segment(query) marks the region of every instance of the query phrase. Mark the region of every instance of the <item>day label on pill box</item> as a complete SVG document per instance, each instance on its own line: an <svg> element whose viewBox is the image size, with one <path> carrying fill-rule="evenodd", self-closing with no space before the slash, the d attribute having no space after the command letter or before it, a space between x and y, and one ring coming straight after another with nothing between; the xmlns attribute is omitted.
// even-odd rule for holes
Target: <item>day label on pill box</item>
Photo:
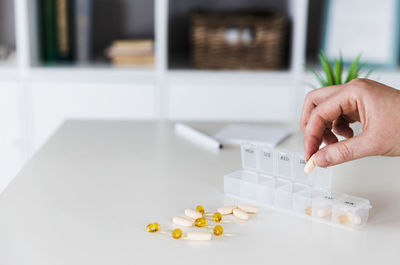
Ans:
<svg viewBox="0 0 400 265"><path fill-rule="evenodd" d="M259 157L259 163L260 171L266 173L273 173L274 169L273 158L273 151L268 148L261 148L259 152L258 159Z"/></svg>
<svg viewBox="0 0 400 265"><path fill-rule="evenodd" d="M255 153L256 147L249 145L245 145L243 146L242 147L242 158L243 168L255 170L257 168L256 155L256 151Z"/></svg>
<svg viewBox="0 0 400 265"><path fill-rule="evenodd" d="M290 178L292 177L291 160L291 156L288 154L284 152L280 152L278 155L278 174L286 178Z"/></svg>

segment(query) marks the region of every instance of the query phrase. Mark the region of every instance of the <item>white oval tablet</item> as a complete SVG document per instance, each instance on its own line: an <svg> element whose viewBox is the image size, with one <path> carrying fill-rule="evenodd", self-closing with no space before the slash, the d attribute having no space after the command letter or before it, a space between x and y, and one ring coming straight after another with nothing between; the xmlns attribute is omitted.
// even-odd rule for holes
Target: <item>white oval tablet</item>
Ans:
<svg viewBox="0 0 400 265"><path fill-rule="evenodd" d="M191 232L187 232L186 239L190 240L201 241L207 241L212 239L212 234L210 232L200 231L189 231Z"/></svg>
<svg viewBox="0 0 400 265"><path fill-rule="evenodd" d="M202 214L199 212L195 210L191 209L185 209L185 214L186 216L191 218L193 219L197 219L202 217Z"/></svg>
<svg viewBox="0 0 400 265"><path fill-rule="evenodd" d="M185 227L192 227L194 222L194 220L192 219L187 218L183 217L173 217L172 221L173 221L174 224Z"/></svg>
<svg viewBox="0 0 400 265"><path fill-rule="evenodd" d="M233 209L233 215L242 220L247 220L249 219L249 215L244 211L240 209Z"/></svg>
<svg viewBox="0 0 400 265"><path fill-rule="evenodd" d="M217 209L217 211L223 215L225 215L232 214L233 210L234 209L238 207L231 205L229 206L223 206Z"/></svg>
<svg viewBox="0 0 400 265"><path fill-rule="evenodd" d="M322 207L318 209L317 212L317 216L321 218L327 217L327 216L331 215L331 207Z"/></svg>
<svg viewBox="0 0 400 265"><path fill-rule="evenodd" d="M359 225L361 224L361 218L358 214L354 213L347 213L346 216L348 216L348 219L352 224Z"/></svg>
<svg viewBox="0 0 400 265"><path fill-rule="evenodd" d="M304 168L304 172L307 174L311 173L316 166L315 159L314 155L313 154L307 162Z"/></svg>
<svg viewBox="0 0 400 265"><path fill-rule="evenodd" d="M238 205L238 208L246 212L246 213L250 213L253 214L258 212L258 208L257 206L247 205Z"/></svg>

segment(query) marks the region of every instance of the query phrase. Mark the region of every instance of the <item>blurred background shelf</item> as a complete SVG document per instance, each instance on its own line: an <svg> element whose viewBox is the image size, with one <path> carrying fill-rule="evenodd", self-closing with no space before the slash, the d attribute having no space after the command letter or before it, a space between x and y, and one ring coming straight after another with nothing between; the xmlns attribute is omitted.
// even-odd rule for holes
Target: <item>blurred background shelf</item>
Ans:
<svg viewBox="0 0 400 265"><path fill-rule="evenodd" d="M0 160L5 161L0 168L0 191L0 192L25 161L30 158L66 119L155 119L254 121L294 122L298 119L305 93L315 81L313 76L305 70L305 65L316 65L324 28L323 23L327 1L308 0L129 0L0 0L0 45L15 53L12 61L0 61L0 125L0 137L6 139L0 149ZM201 9L214 12L233 12L251 10L267 10L284 15L287 21L286 38L283 49L284 64L277 70L258 70L198 69L193 62L193 44L190 37L191 30L190 17L193 11ZM77 63L76 58L68 62L45 63L42 59L42 43L39 4L48 1L60 4L81 1L91 5L88 15L89 23L87 38L88 58L85 63ZM135 67L115 67L106 55L108 48L118 40L144 40L151 40L154 63ZM372 75L375 79L400 88L400 71L396 69L379 69ZM228 36L231 29L225 25Z"/></svg>

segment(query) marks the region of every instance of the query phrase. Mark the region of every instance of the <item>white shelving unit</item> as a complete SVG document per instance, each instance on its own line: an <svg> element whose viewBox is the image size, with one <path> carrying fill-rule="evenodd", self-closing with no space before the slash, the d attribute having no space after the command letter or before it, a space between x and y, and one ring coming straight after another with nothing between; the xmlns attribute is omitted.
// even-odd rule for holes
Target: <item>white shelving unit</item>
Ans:
<svg viewBox="0 0 400 265"><path fill-rule="evenodd" d="M42 66L38 63L36 1L26 0L15 0L15 14L15 39L17 50L17 64L9 66L0 66L0 82L1 100L7 103L0 114L1 122L8 129L0 131L6 147L1 155L13 154L8 159L13 161L4 163L15 165L6 169L0 168L0 192L28 158L45 142L65 119L143 119L208 120L267 121L296 121L304 98L305 80L312 80L312 76L303 71L306 60L307 22L308 0L290 0L285 2L287 13L292 22L290 60L288 70L267 72L239 71L203 71L187 68L169 68L168 30L169 14L171 2L180 2L175 0L154 0L154 32L156 63L154 68L148 69L116 68L103 64L95 64L87 66L68 66L52 67ZM386 74L391 85L400 85L397 72ZM229 6L230 1L221 1ZM274 4L278 2L268 1Z"/></svg>

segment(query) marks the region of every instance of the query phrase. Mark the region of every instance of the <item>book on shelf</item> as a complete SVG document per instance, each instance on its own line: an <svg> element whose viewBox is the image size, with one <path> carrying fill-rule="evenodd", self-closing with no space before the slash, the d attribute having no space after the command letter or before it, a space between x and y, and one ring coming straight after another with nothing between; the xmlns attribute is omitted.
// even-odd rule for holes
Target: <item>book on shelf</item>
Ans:
<svg viewBox="0 0 400 265"><path fill-rule="evenodd" d="M154 64L154 41L150 39L142 39L140 40L116 40L112 42L111 46L107 49L106 54L110 58L113 65L118 66L150 66Z"/></svg>
<svg viewBox="0 0 400 265"><path fill-rule="evenodd" d="M39 0L41 47L41 56L44 63L53 63L67 61L72 61L73 57L73 40L74 36L73 17L73 9L74 1L64 0Z"/></svg>
<svg viewBox="0 0 400 265"><path fill-rule="evenodd" d="M92 15L92 0L39 0L38 3L39 14L41 58L44 63L48 63L71 62L76 60L79 63L86 63L90 61L91 45L91 33L92 25L91 21Z"/></svg>
<svg viewBox="0 0 400 265"><path fill-rule="evenodd" d="M92 0L76 0L75 7L75 32L76 30L75 55L76 61L81 64L89 63L91 55L91 42L92 20Z"/></svg>

